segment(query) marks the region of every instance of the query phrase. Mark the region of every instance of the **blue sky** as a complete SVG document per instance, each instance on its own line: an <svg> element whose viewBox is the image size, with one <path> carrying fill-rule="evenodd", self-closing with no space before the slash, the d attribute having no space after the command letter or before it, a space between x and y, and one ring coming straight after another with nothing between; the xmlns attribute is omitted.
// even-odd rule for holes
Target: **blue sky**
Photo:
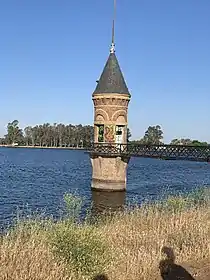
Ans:
<svg viewBox="0 0 210 280"><path fill-rule="evenodd" d="M93 120L93 108L91 95L109 54L111 35L112 14L113 0L21 0L0 1L0 131L0 135L4 135L6 123L15 119L19 120L21 126L40 124L46 122L91 124ZM159 124L163 127L165 141L169 142L173 138L187 137L210 141L210 38L209 34L210 26L210 0L118 0L116 28L116 53L132 96L129 108L129 126L132 131L133 138L141 138L148 126Z"/></svg>

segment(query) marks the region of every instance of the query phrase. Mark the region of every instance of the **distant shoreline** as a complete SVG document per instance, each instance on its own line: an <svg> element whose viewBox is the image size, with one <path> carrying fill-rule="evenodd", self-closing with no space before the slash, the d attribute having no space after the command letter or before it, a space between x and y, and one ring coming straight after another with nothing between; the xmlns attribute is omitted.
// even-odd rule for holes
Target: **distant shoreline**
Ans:
<svg viewBox="0 0 210 280"><path fill-rule="evenodd" d="M44 149L61 149L76 150L87 150L83 147L55 147L39 146L28 146L20 145L16 146L10 145L4 145L0 144L0 147L13 148L29 148Z"/></svg>

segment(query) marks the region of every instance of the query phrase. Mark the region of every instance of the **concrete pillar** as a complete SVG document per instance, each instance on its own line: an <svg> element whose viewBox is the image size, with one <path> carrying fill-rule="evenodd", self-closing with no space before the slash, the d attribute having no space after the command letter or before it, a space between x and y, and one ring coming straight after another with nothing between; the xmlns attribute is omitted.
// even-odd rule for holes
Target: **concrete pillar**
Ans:
<svg viewBox="0 0 210 280"><path fill-rule="evenodd" d="M92 157L91 155L92 171L92 186L91 184L92 189L96 190L107 191L125 191L126 189L127 173L127 167L129 160L129 158L117 157L101 156L93 155Z"/></svg>

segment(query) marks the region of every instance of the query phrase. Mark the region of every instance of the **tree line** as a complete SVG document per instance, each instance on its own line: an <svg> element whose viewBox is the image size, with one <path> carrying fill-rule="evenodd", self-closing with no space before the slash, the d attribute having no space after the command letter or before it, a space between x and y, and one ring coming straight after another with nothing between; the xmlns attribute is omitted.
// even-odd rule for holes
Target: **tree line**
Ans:
<svg viewBox="0 0 210 280"><path fill-rule="evenodd" d="M157 126L149 126L145 133L144 137L139 140L132 141L135 142L133 143L152 145L153 144L157 145L164 144L163 141L163 131L160 125L155 125ZM199 146L205 146L210 145L206 142L203 142L198 140L190 139L186 138L188 139L175 139L171 140L170 145L185 145L190 146L188 145Z"/></svg>
<svg viewBox="0 0 210 280"><path fill-rule="evenodd" d="M45 123L41 125L32 126L28 126L23 129L19 127L19 120L15 120L7 124L7 134L2 138L0 138L0 145L21 145L25 146L58 147L84 147L90 143L94 141L94 130L93 126L89 125L77 125L69 124L65 125L61 123L59 124L54 123L54 124ZM160 125L154 126L149 126L144 135L141 139L137 140L130 141L131 136L131 132L129 128L127 132L128 136L128 141L131 143L151 145L154 144L156 145L163 144L163 131ZM197 140L185 139L173 139L170 144L173 145L191 145L204 146L209 144L206 142L201 142Z"/></svg>
<svg viewBox="0 0 210 280"><path fill-rule="evenodd" d="M13 122L8 123L7 128L7 133L4 138L1 139L1 144L12 145L16 144L19 145L29 146L54 147L80 147L84 146L93 141L93 126L87 125L80 125L82 124L76 125L69 124L67 125L54 123L54 124L45 123L41 125L32 126L28 126L23 129L20 128L18 120L14 120Z"/></svg>

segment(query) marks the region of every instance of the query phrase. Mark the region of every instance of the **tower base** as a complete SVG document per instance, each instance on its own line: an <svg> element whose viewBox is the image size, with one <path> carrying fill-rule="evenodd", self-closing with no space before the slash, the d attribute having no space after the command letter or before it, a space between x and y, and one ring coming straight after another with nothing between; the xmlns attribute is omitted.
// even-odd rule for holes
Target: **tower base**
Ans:
<svg viewBox="0 0 210 280"><path fill-rule="evenodd" d="M127 166L130 158L128 157L110 156L103 156L92 154L89 156L91 157L92 169L92 183L91 187L93 190L106 191L125 191L126 189L127 175Z"/></svg>

